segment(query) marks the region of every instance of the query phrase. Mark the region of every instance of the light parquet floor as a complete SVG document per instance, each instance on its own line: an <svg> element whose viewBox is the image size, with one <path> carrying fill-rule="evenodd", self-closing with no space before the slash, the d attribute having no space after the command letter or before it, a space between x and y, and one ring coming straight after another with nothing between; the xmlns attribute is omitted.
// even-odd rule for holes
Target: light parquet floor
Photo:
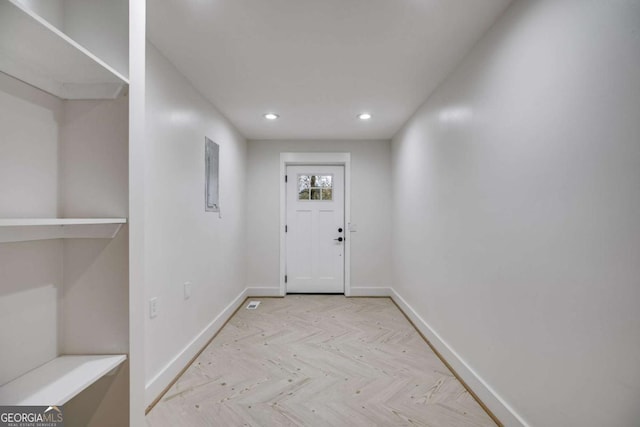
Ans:
<svg viewBox="0 0 640 427"><path fill-rule="evenodd" d="M152 427L209 426L496 426L493 421L433 352L389 298L348 298L336 295L290 295L284 298L254 298L262 302L257 310L240 309L196 360L163 397L147 416L147 425Z"/></svg>

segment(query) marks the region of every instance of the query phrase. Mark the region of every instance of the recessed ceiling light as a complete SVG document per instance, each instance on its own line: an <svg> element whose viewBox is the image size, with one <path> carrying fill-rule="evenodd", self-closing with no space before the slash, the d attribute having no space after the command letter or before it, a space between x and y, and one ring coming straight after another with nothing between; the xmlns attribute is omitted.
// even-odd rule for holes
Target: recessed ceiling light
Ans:
<svg viewBox="0 0 640 427"><path fill-rule="evenodd" d="M357 116L357 117L362 120L368 120L372 118L372 115L369 113L362 113Z"/></svg>
<svg viewBox="0 0 640 427"><path fill-rule="evenodd" d="M264 114L264 117L269 120L275 120L279 118L279 115L275 113L268 113Z"/></svg>

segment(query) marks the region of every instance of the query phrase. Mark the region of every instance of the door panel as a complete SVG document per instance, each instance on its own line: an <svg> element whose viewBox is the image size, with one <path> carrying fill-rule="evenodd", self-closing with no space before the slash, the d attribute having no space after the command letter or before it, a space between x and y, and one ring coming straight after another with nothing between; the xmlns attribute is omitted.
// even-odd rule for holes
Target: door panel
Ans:
<svg viewBox="0 0 640 427"><path fill-rule="evenodd" d="M292 245L296 246L296 251L292 251L292 264L296 266L295 272L300 279L311 280L313 267L312 264L313 242L313 237L309 232L311 229L313 212L310 210L299 210L295 212L295 220L292 222L300 232L291 234L292 240Z"/></svg>
<svg viewBox="0 0 640 427"><path fill-rule="evenodd" d="M291 166L287 166L286 203L286 252L287 292L318 293L327 293L344 292L344 241L345 233L337 231L344 228L344 168L340 166ZM339 237L344 240L338 242Z"/></svg>
<svg viewBox="0 0 640 427"><path fill-rule="evenodd" d="M318 269L317 273L319 278L324 280L331 279L340 266L336 266L336 258L334 255L336 243L333 239L337 229L335 226L335 212L331 210L320 210L318 213L318 228L319 236L326 236L327 238L319 237L317 247L318 251L317 260L317 265Z"/></svg>

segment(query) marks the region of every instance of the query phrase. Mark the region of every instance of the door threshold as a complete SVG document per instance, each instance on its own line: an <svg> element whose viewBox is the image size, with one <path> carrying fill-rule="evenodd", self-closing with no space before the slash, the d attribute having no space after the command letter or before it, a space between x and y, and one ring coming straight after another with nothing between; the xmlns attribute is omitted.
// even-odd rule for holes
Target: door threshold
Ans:
<svg viewBox="0 0 640 427"><path fill-rule="evenodd" d="M344 297L345 293L343 292L334 292L336 293L330 292L325 293L313 292L306 293L302 292L288 292L284 295L286 296L291 295L343 295Z"/></svg>

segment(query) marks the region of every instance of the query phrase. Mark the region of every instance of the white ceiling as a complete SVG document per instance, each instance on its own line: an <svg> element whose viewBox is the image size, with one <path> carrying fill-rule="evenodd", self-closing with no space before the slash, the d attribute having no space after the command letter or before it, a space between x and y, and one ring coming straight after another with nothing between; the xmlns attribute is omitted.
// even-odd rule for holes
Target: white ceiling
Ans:
<svg viewBox="0 0 640 427"><path fill-rule="evenodd" d="M511 0L148 0L148 35L153 43L248 139L390 139L503 11ZM261 116L270 110L281 115L279 120L269 122ZM366 123L355 117L362 111L372 112L374 118Z"/></svg>

